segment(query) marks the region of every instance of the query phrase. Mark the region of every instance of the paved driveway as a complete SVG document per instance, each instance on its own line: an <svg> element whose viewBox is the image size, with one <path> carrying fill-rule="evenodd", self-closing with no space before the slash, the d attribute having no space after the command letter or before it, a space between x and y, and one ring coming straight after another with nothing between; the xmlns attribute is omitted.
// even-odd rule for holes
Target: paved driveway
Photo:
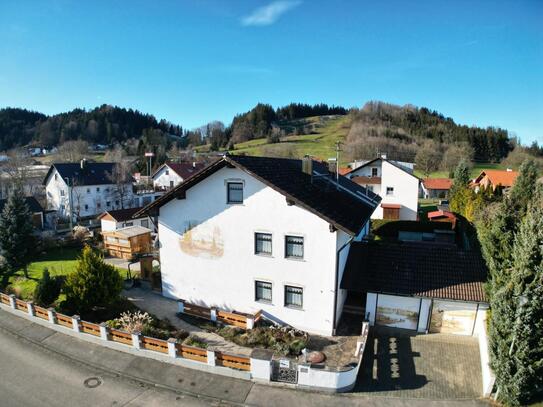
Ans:
<svg viewBox="0 0 543 407"><path fill-rule="evenodd" d="M414 335L402 330L377 327L370 331L370 337L364 356L355 391L390 397L401 397L435 399L471 399L480 397L482 385L479 350L477 339L473 337L441 334Z"/></svg>

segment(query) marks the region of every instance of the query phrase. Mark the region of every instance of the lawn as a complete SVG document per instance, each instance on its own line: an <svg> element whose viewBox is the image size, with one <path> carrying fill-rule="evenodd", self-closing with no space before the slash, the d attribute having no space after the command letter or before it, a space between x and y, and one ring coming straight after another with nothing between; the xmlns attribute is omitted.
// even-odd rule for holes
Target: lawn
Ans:
<svg viewBox="0 0 543 407"><path fill-rule="evenodd" d="M498 163L474 163L474 164L470 171L470 177L474 178L478 176L482 170L487 169L491 169L504 170L507 168L505 165ZM430 174L430 178L449 178L449 175L447 171L435 171ZM421 171L415 170L414 174L421 179L426 178Z"/></svg>
<svg viewBox="0 0 543 407"><path fill-rule="evenodd" d="M10 278L10 284L16 295L23 299L30 299L39 279L41 278L44 268L48 268L51 276L62 275L66 275L75 269L77 258L81 250L76 248L59 248L52 249L45 253L40 254L28 267L29 279L25 279L22 269Z"/></svg>

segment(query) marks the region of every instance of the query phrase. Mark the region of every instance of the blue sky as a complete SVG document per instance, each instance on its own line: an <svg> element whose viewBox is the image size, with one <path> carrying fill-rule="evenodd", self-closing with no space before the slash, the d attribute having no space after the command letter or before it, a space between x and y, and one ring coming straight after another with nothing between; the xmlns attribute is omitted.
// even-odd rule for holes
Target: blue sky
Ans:
<svg viewBox="0 0 543 407"><path fill-rule="evenodd" d="M276 106L298 102L360 106L370 99L399 104L411 103L437 110L461 123L500 126L516 133L524 144L536 140L543 143L543 1L432 1L206 0L138 1L0 0L0 106L24 107L52 114L78 107L91 108L104 103L134 108L191 128L216 119L229 123L234 114L246 111L260 101Z"/></svg>

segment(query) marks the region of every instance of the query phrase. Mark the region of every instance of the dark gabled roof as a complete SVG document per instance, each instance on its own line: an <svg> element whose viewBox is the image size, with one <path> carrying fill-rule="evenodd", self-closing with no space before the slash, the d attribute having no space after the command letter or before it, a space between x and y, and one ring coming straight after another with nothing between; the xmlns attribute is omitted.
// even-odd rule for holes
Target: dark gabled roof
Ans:
<svg viewBox="0 0 543 407"><path fill-rule="evenodd" d="M231 156L227 155L192 176L166 194L147 206L140 213L155 210L166 203L175 198L184 198L186 190L225 166L231 166L241 169L275 190L282 194L296 205L313 213L340 229L352 235L357 234L367 221L381 200L379 196L371 192L342 176L339 177L339 189L329 175L327 167L321 163L313 161L313 177L302 172L302 160L278 158L243 156Z"/></svg>
<svg viewBox="0 0 543 407"><path fill-rule="evenodd" d="M53 163L50 168L43 182L45 184L55 168L63 179L70 178L70 184L73 180L75 186L113 184L114 182L111 178L111 174L113 173L116 163L109 163L101 162L99 163L87 162L84 169L82 169L80 163Z"/></svg>
<svg viewBox="0 0 543 407"><path fill-rule="evenodd" d="M184 180L190 177L199 171L203 169L206 165L205 163L192 163L185 162L181 163L165 163L153 174L153 178L164 166L168 166L171 169Z"/></svg>
<svg viewBox="0 0 543 407"><path fill-rule="evenodd" d="M477 302L486 302L483 285L486 280L486 266L480 254L476 252L461 251L454 247L442 245L434 245L426 243L391 243L381 244L373 242L352 242L343 278L341 284L341 288L361 292L371 292L396 295L402 295Z"/></svg>
<svg viewBox="0 0 543 407"><path fill-rule="evenodd" d="M129 220L134 219L134 215L142 209L144 208L140 207L137 207L135 208L130 208L114 210L110 210L103 213L98 217L100 219L108 214L114 219L118 222L121 222Z"/></svg>
<svg viewBox="0 0 543 407"><path fill-rule="evenodd" d="M25 201L31 213L33 213L44 212L43 208L41 205L34 197L30 196L31 197L25 197ZM3 211L4 207L7 202L7 199L0 199L0 213Z"/></svg>
<svg viewBox="0 0 543 407"><path fill-rule="evenodd" d="M380 157L379 157L365 163L360 166L350 170L350 171L343 175L347 175L359 169L367 166L379 160L388 162L388 163L401 170L407 174L415 178L420 181L422 180L416 176L412 173L411 173L404 167L388 159Z"/></svg>

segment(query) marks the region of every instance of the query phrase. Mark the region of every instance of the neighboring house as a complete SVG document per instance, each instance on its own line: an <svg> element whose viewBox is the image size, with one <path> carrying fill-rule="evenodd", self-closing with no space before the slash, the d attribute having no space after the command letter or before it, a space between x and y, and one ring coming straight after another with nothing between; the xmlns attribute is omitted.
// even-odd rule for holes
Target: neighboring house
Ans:
<svg viewBox="0 0 543 407"><path fill-rule="evenodd" d="M470 185L477 193L481 188L491 188L494 192L497 188L506 190L505 189L512 187L519 173L510 169L505 170L483 170L478 177L474 179Z"/></svg>
<svg viewBox="0 0 543 407"><path fill-rule="evenodd" d="M427 243L399 243L353 242L340 288L349 291L349 299L355 297L365 304L365 310L371 324L407 329L419 332L438 332L454 334L472 335L481 317L481 313L488 309L484 288L487 273L484 261L477 251L462 251L453 246L434 245Z"/></svg>
<svg viewBox="0 0 543 407"><path fill-rule="evenodd" d="M452 186L452 179L446 178L426 178L420 183L421 189L421 197L426 199L437 198L447 198L450 190Z"/></svg>
<svg viewBox="0 0 543 407"><path fill-rule="evenodd" d="M131 181L118 185L111 179L116 163L92 163L82 159L81 163L56 163L52 164L43 182L46 189L47 208L58 211L59 217L66 218L72 213L74 219L94 217L107 210L133 206L133 190Z"/></svg>
<svg viewBox="0 0 543 407"><path fill-rule="evenodd" d="M41 230L44 229L45 223L45 211L41 205L34 197L30 196L31 197L25 197L25 201L27 205L32 216L32 221L34 228ZM4 207L7 202L7 199L0 199L0 213L3 211Z"/></svg>
<svg viewBox="0 0 543 407"><path fill-rule="evenodd" d="M440 222L446 222L451 223L452 227L454 230L456 225L457 219L455 214L449 211L443 210L438 210L436 211L428 212L427 215L429 221Z"/></svg>
<svg viewBox="0 0 543 407"><path fill-rule="evenodd" d="M382 198L381 204L372 215L372 219L417 220L418 204L419 184L420 180L412 174L412 169L402 163L389 160L384 157L380 157L365 163L350 171L346 176L356 183L377 194Z"/></svg>
<svg viewBox="0 0 543 407"><path fill-rule="evenodd" d="M267 318L310 332L328 335L333 334L342 312L346 294L339 286L352 241L362 239L369 231L369 219L381 198L342 176L338 183L325 165L306 158L302 160L226 155L172 190L140 212L158 216L158 225L163 295L206 306L251 313L261 310Z"/></svg>
<svg viewBox="0 0 543 407"><path fill-rule="evenodd" d="M151 230L156 231L155 225L152 219L145 215L137 218L133 218L133 215L143 209L142 207L138 207L134 208L130 208L106 211L97 218L101 221L101 228L102 232L106 232L132 226L140 226Z"/></svg>
<svg viewBox="0 0 543 407"><path fill-rule="evenodd" d="M131 226L128 227L107 232L103 232L104 242L104 248L110 256L131 260L134 256L148 254L152 252L152 243L151 230L140 226Z"/></svg>
<svg viewBox="0 0 543 407"><path fill-rule="evenodd" d="M193 163L165 163L156 170L152 177L154 188L160 190L168 190L178 185L205 167L204 163L191 162Z"/></svg>

